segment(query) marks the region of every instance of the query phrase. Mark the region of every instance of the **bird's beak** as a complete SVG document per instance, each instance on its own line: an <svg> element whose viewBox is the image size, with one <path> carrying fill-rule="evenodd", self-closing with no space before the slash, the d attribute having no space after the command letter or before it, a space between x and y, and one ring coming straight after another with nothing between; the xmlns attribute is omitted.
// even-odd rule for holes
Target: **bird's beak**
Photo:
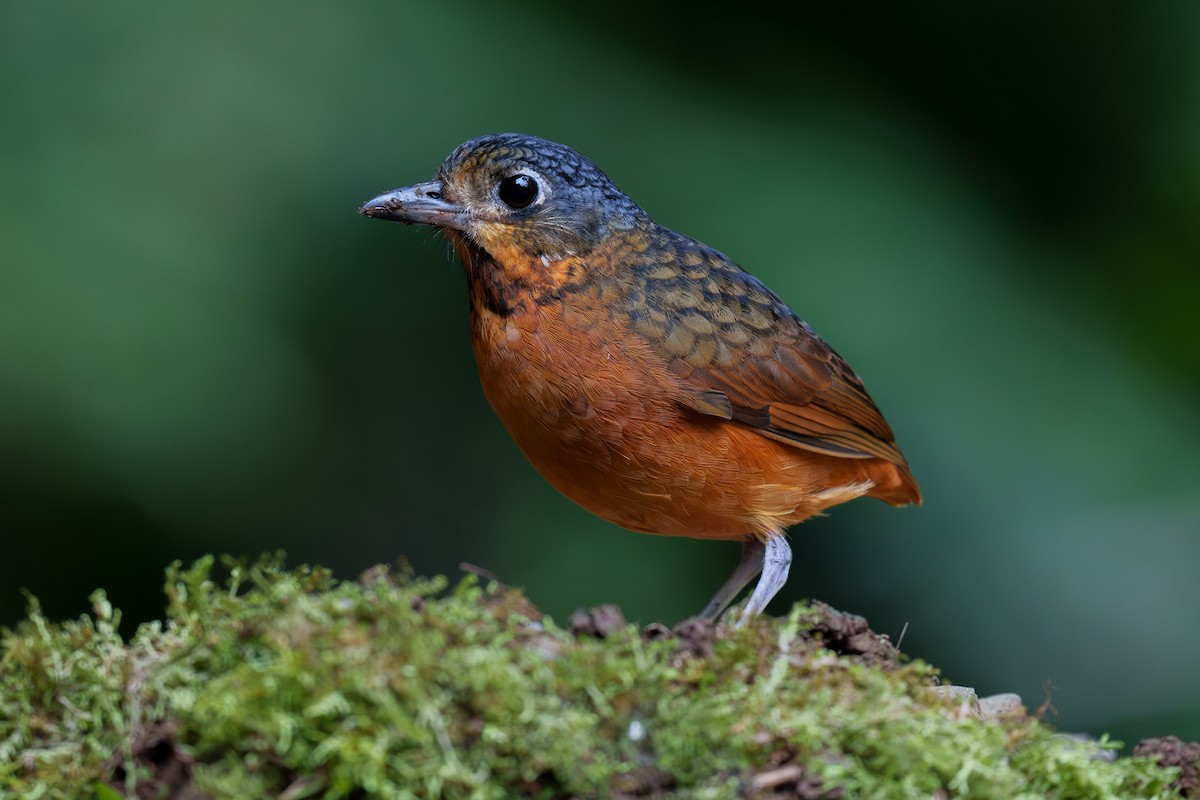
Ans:
<svg viewBox="0 0 1200 800"><path fill-rule="evenodd" d="M439 182L434 181L394 190L369 200L358 209L364 216L410 224L432 225L438 227L462 230L466 228L465 211L461 206L446 201L442 195L442 188Z"/></svg>

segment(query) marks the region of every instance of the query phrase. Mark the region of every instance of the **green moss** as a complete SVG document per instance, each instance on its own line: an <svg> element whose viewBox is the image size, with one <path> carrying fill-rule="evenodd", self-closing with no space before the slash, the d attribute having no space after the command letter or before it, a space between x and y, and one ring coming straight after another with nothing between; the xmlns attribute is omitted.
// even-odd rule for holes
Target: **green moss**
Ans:
<svg viewBox="0 0 1200 800"><path fill-rule="evenodd" d="M253 564L230 564L228 580L215 582L211 558L167 573L167 621L143 626L127 643L116 634L117 615L97 592L92 616L60 624L48 623L32 600L28 619L3 635L0 668L0 797L59 798L132 796L135 791L223 798L270 796L416 798L753 797L756 778L789 767L791 797L843 790L850 797L1089 798L1169 797L1171 773L1140 759L1096 760L1096 747L1069 742L1034 720L982 721L933 695L931 669L918 663L880 669L825 649L811 633L816 612L798 605L786 619L765 621L746 630L649 639L632 626L618 627L605 638L572 634L537 616L519 592L468 578L447 592L447 581L374 571L356 582L336 582L320 569L285 570L276 556Z"/></svg>

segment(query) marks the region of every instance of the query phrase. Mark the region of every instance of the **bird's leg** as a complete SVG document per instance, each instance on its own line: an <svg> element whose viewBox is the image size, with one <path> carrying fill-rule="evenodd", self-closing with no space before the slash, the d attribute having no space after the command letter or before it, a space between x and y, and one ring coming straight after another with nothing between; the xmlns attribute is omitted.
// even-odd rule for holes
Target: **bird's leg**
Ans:
<svg viewBox="0 0 1200 800"><path fill-rule="evenodd" d="M715 621L738 594L762 569L766 545L755 537L743 541L741 560L729 577L712 598L701 613L700 618Z"/></svg>
<svg viewBox="0 0 1200 800"><path fill-rule="evenodd" d="M772 535L766 542L762 565L762 574L739 618L736 627L741 627L761 613L786 582L792 560L792 552L783 534Z"/></svg>

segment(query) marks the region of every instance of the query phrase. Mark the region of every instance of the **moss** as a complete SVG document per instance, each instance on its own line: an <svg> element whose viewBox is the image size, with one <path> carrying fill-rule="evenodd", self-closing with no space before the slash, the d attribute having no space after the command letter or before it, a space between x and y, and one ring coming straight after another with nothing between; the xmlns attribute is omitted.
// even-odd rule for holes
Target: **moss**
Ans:
<svg viewBox="0 0 1200 800"><path fill-rule="evenodd" d="M450 589L447 581L374 570L355 582L336 582L323 569L285 569L274 556L253 564L229 563L227 580L215 580L213 559L167 571L167 621L144 625L126 642L117 635L118 615L98 591L92 616L52 625L32 600L27 620L3 635L0 668L0 796L28 798L197 797L563 798L572 797L766 797L781 789L793 797L1145 798L1173 796L1166 786L1175 774L1143 759L1098 760L1099 747L1062 739L1034 719L985 721L934 695L932 670L924 664L875 664L822 646L819 611L806 607L740 631L693 626L691 633L647 635L626 624L607 625L603 633L571 632L538 615L521 593L469 577Z"/></svg>

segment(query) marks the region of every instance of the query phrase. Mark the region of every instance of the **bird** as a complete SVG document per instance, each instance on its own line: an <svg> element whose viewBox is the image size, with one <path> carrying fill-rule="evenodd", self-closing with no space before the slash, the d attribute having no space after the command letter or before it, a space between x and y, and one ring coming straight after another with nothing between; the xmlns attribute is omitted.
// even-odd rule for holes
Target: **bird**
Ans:
<svg viewBox="0 0 1200 800"><path fill-rule="evenodd" d="M740 628L759 616L787 581L793 555L785 533L790 526L858 497L873 497L895 506L921 503L920 490L889 426L852 368L775 293L716 249L657 223L588 158L562 144L527 134L499 133L475 137L451 151L431 180L380 194L358 208L365 217L436 228L447 238L465 269L469 294L471 342L484 395L508 432L538 472L567 498L609 522L639 533L742 542L741 559L698 616L715 623L754 577L759 577L735 624Z"/></svg>

